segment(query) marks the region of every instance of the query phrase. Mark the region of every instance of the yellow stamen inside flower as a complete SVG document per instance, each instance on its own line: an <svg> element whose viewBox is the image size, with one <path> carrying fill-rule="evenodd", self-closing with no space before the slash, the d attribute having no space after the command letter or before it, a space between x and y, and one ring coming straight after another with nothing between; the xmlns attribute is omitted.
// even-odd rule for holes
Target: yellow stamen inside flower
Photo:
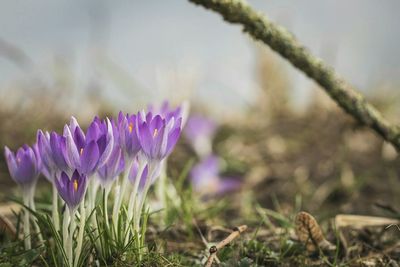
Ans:
<svg viewBox="0 0 400 267"><path fill-rule="evenodd" d="M73 185L75 193L78 189L78 181L76 180L74 180Z"/></svg>
<svg viewBox="0 0 400 267"><path fill-rule="evenodd" d="M153 135L153 137L156 137L158 134L158 129L155 129Z"/></svg>
<svg viewBox="0 0 400 267"><path fill-rule="evenodd" d="M133 123L129 123L128 129L130 134L131 132L132 134L133 128Z"/></svg>
<svg viewBox="0 0 400 267"><path fill-rule="evenodd" d="M80 150L80 155L82 155L84 150L82 147Z"/></svg>

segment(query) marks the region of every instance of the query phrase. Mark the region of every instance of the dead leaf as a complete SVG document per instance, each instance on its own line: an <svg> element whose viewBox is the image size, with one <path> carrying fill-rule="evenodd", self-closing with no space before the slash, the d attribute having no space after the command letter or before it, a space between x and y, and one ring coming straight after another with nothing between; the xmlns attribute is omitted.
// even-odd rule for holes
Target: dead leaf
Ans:
<svg viewBox="0 0 400 267"><path fill-rule="evenodd" d="M300 241L305 245L308 252L313 253L319 250L319 249L327 251L336 250L336 246L335 246L326 240L321 229L319 225L313 216L306 212L300 212L296 215L295 222L295 227L296 233Z"/></svg>

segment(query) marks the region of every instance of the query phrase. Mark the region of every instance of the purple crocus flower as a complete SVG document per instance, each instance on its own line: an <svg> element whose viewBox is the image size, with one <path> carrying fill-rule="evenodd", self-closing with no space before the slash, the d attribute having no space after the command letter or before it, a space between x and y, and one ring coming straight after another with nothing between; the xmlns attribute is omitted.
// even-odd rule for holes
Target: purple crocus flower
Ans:
<svg viewBox="0 0 400 267"><path fill-rule="evenodd" d="M142 148L143 153L149 162L160 162L168 156L172 151L179 138L181 131L181 123L182 119L178 118L176 121L174 117L168 121L164 119L159 115L153 116L150 112L146 114L143 112L138 114L137 119L139 140Z"/></svg>
<svg viewBox="0 0 400 267"><path fill-rule="evenodd" d="M86 192L87 176L83 174L82 175L76 170L72 173L72 177L70 177L64 172L60 173L55 180L55 184L60 196L64 200L68 207L71 211L75 210L80 203L83 199Z"/></svg>
<svg viewBox="0 0 400 267"><path fill-rule="evenodd" d="M195 151L198 155L203 157L210 154L212 151L212 140L214 137L217 127L216 123L212 120L206 117L199 115L192 115L188 120L184 130L184 133L187 139L190 143Z"/></svg>
<svg viewBox="0 0 400 267"><path fill-rule="evenodd" d="M103 187L104 188L106 187L114 181L116 177L120 175L123 171L125 167L124 159L121 148L118 146L114 146L114 148L108 160L107 161L102 167L98 168L97 174L98 174L99 179L100 183Z"/></svg>
<svg viewBox="0 0 400 267"><path fill-rule="evenodd" d="M5 150L5 157L8 167L11 178L24 189L30 189L35 186L38 177L40 172L40 162L38 158L37 149L34 144L32 148L27 145L24 145L20 148L14 154L6 145Z"/></svg>
<svg viewBox="0 0 400 267"><path fill-rule="evenodd" d="M137 116L128 114L124 115L121 111L118 116L118 121L117 123L119 143L121 148L122 148L125 156L129 159L133 159L138 153L142 149L139 141L138 132L136 128L137 126Z"/></svg>
<svg viewBox="0 0 400 267"><path fill-rule="evenodd" d="M214 155L210 155L194 166L190 173L191 179L194 189L202 194L210 196L211 195L217 195L222 194L238 189L241 183L236 179L224 177L220 177L219 173L220 169L219 159Z"/></svg>
<svg viewBox="0 0 400 267"><path fill-rule="evenodd" d="M72 117L70 125L65 125L64 130L64 135L66 139L67 148L66 150L67 157L66 157L68 165L73 169L77 169L81 173L87 175L92 175L96 170L104 165L111 154L114 143L113 130L111 123L108 118L102 121L96 117L90 125L85 135L74 117Z"/></svg>

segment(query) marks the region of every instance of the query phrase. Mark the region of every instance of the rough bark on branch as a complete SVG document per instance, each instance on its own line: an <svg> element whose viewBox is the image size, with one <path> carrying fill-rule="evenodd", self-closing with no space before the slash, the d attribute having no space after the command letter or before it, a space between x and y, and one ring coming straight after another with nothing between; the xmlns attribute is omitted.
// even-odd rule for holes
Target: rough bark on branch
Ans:
<svg viewBox="0 0 400 267"><path fill-rule="evenodd" d="M322 62L322 60L312 55L305 47L300 44L292 34L285 29L269 21L266 17L249 6L245 0L188 0L191 2L212 10L222 15L225 20L231 23L240 24L245 32L249 34L255 39L263 42L320 85L339 106L361 123L373 129L384 139L389 142L400 152L400 132L398 127L389 123L372 105L367 102L365 98L344 80L336 74L334 70Z"/></svg>

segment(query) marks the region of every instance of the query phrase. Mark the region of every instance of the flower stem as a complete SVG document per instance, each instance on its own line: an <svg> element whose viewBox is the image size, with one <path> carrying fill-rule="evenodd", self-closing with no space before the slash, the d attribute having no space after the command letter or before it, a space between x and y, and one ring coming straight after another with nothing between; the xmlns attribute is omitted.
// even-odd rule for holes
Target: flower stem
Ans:
<svg viewBox="0 0 400 267"><path fill-rule="evenodd" d="M97 192L99 185L96 181L96 177L93 176L89 178L88 193L88 208L90 213L95 209L96 199ZM94 227L95 223L95 217L93 213L92 220L92 224Z"/></svg>
<svg viewBox="0 0 400 267"><path fill-rule="evenodd" d="M161 216L162 218L161 223L164 225L167 212L167 187L166 189L167 183L167 161L166 159L161 162L161 170L160 177L157 183L156 184L156 192L155 190L158 199L161 203L161 209L163 209L161 212Z"/></svg>
<svg viewBox="0 0 400 267"><path fill-rule="evenodd" d="M53 183L52 188L53 192L52 190L53 197L52 202L52 214L53 222L55 229L58 232L60 230L60 226L58 208L58 193L57 189L55 185L55 183Z"/></svg>
<svg viewBox="0 0 400 267"><path fill-rule="evenodd" d="M125 191L127 186L129 173L131 169L134 162L134 160L132 159L130 159L126 169L125 170L122 182L122 186L120 188L118 196L117 194L116 205L113 211L113 220L115 229L117 229L118 223L118 214L120 210L125 193Z"/></svg>
<svg viewBox="0 0 400 267"><path fill-rule="evenodd" d="M42 245L43 243L43 237L39 226L37 220L33 215L32 217L33 222L35 229L36 233L37 231L39 241ZM32 190L29 195L30 201L30 208L33 212L37 212L36 211L34 200L34 190Z"/></svg>
<svg viewBox="0 0 400 267"><path fill-rule="evenodd" d="M156 177L153 177L157 168L155 165L149 163L148 166L148 177L146 177L146 182L144 188L142 192L138 192L138 196L135 202L135 208L134 229L136 233L140 233L140 221L143 210L146 197L152 182Z"/></svg>
<svg viewBox="0 0 400 267"><path fill-rule="evenodd" d="M136 223L134 224L135 230L135 232L139 233L140 227L140 221L146 197L151 184L150 182L146 181L146 184L139 200L140 201L136 203L139 205L136 205L135 210L135 221Z"/></svg>
<svg viewBox="0 0 400 267"><path fill-rule="evenodd" d="M69 215L69 209L65 209L63 219L63 242L64 250L67 256L67 258L68 262L70 260L68 257L68 249L69 245L68 243L69 239L69 235L68 230L70 216ZM67 263L70 264L69 262Z"/></svg>
<svg viewBox="0 0 400 267"><path fill-rule="evenodd" d="M29 213L28 208L25 208L24 213L24 239L25 249L27 250L31 249L31 245L30 228ZM24 193L23 196L23 202L26 207L29 207L29 194Z"/></svg>
<svg viewBox="0 0 400 267"><path fill-rule="evenodd" d="M69 266L73 266L74 259L73 258L73 252L72 254L73 248L73 237L76 226L75 217L75 209L72 210L70 210L70 217L69 234L68 238L69 236L68 244L67 253L69 264Z"/></svg>
<svg viewBox="0 0 400 267"><path fill-rule="evenodd" d="M116 232L117 226L117 218L118 214L117 209L118 201L117 199L120 193L121 186L120 185L118 180L117 180L115 188L114 197L114 203L113 208L112 219L114 230L114 232Z"/></svg>
<svg viewBox="0 0 400 267"><path fill-rule="evenodd" d="M83 201L80 205L80 220L78 236L77 242L77 246L75 250L75 254L74 267L77 267L81 253L83 242L83 236L85 229L84 230L85 227L86 211L84 202Z"/></svg>
<svg viewBox="0 0 400 267"><path fill-rule="evenodd" d="M125 230L126 233L127 231L127 235L125 240L125 244L127 244L130 236L130 232L128 230L130 226L133 216L136 203L138 199L137 193L138 193L139 186L145 166L144 162L140 161L139 160L139 165L137 175L136 173L135 181L132 192L131 193L128 206L128 218Z"/></svg>
<svg viewBox="0 0 400 267"><path fill-rule="evenodd" d="M111 186L109 185L105 187L104 192L104 213L106 225L109 230L109 226L108 209L108 198L111 188Z"/></svg>

